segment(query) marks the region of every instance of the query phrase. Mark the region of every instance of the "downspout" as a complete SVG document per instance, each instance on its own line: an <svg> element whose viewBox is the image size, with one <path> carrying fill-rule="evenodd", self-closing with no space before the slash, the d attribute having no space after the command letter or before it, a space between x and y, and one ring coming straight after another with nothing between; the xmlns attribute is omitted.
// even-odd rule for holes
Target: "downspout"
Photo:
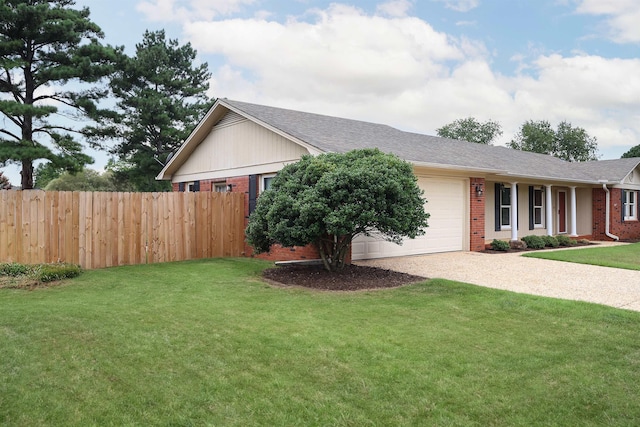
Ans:
<svg viewBox="0 0 640 427"><path fill-rule="evenodd" d="M605 235L617 241L619 240L619 237L610 233L610 192L607 186L606 182L602 182L603 188L606 193L606 197L605 218Z"/></svg>

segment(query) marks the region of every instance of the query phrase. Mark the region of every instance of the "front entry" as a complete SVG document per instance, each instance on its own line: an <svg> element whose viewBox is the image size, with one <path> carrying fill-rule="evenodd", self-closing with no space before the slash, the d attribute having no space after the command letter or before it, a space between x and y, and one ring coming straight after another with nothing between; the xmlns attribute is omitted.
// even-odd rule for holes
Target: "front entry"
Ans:
<svg viewBox="0 0 640 427"><path fill-rule="evenodd" d="M558 194L558 234L567 233L566 224L567 223L566 216L566 191L559 191Z"/></svg>

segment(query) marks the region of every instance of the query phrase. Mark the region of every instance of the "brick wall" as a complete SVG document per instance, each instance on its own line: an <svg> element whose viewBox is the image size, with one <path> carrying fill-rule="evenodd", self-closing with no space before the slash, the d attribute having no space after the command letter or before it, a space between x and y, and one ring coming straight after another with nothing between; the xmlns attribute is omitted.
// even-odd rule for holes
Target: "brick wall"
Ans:
<svg viewBox="0 0 640 427"><path fill-rule="evenodd" d="M630 221L623 221L622 214L623 205L622 198L623 189L615 188L610 190L610 229L610 233L617 236L622 240L635 240L640 239L640 221L636 220ZM592 190L593 202L593 231L592 236L594 240L603 240L601 241L613 240L605 235L606 223L606 192L601 188L595 188Z"/></svg>
<svg viewBox="0 0 640 427"><path fill-rule="evenodd" d="M486 191L484 178L470 178L470 251L481 251L485 250L485 197ZM482 189L482 194L478 195L475 187L478 186Z"/></svg>

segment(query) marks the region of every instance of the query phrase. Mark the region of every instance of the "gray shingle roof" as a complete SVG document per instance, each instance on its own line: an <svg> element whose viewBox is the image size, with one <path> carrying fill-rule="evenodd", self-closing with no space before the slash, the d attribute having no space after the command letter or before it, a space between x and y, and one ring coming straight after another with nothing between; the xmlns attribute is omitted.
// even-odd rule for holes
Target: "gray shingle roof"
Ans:
<svg viewBox="0 0 640 427"><path fill-rule="evenodd" d="M220 103L325 152L344 152L359 148L378 148L383 151L395 154L402 158L415 164L425 164L435 167L480 170L505 176L578 182L598 183L599 180L606 180L611 183L620 182L640 163L640 158L610 160L576 163L567 162L551 156L521 151L499 146L491 146L438 137L407 132L385 125L279 108L221 99Z"/></svg>

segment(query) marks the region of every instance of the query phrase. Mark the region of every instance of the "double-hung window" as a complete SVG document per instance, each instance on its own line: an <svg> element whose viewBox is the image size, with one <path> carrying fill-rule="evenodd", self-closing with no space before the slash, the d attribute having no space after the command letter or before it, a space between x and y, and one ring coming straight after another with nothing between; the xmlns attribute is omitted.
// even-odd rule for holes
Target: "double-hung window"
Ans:
<svg viewBox="0 0 640 427"><path fill-rule="evenodd" d="M534 228L544 228L544 189L540 188L533 187L531 191L532 215L532 222Z"/></svg>
<svg viewBox="0 0 640 427"><path fill-rule="evenodd" d="M499 205L500 225L500 229L511 229L511 187L506 185L501 185L499 195L500 200Z"/></svg>
<svg viewBox="0 0 640 427"><path fill-rule="evenodd" d="M637 196L637 191L629 190L623 190L623 208L624 220L637 220L638 218L637 211L638 207Z"/></svg>

